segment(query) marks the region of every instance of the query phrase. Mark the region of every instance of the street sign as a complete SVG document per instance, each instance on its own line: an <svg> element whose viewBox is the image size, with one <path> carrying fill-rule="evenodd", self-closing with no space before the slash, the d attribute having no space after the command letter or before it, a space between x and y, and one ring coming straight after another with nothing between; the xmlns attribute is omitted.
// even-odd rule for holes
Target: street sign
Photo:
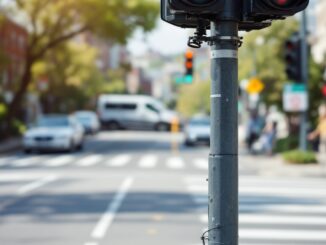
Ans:
<svg viewBox="0 0 326 245"><path fill-rule="evenodd" d="M297 84L289 83L284 86L283 95L283 107L284 111L289 112L300 112L307 111L309 103L308 102L308 95L306 87L304 84Z"/></svg>
<svg viewBox="0 0 326 245"><path fill-rule="evenodd" d="M258 94L262 92L265 87L265 86L261 80L257 78L253 78L249 80L248 84L246 89L249 94Z"/></svg>

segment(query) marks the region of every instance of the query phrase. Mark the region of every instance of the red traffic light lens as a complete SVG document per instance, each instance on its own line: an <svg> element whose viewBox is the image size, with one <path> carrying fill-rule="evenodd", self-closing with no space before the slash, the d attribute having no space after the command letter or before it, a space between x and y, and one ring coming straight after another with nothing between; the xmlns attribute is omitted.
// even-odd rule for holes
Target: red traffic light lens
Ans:
<svg viewBox="0 0 326 245"><path fill-rule="evenodd" d="M292 5L300 3L301 0L297 1L299 0L272 0L273 3L278 6L283 7L292 6Z"/></svg>

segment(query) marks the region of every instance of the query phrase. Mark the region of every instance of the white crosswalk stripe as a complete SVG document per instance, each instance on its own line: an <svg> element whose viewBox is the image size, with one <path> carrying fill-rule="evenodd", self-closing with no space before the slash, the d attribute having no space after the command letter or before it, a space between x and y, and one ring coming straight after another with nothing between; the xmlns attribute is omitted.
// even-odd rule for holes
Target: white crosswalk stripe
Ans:
<svg viewBox="0 0 326 245"><path fill-rule="evenodd" d="M194 159L194 164L196 168L207 170L208 168L208 159L201 158L199 159Z"/></svg>
<svg viewBox="0 0 326 245"><path fill-rule="evenodd" d="M122 167L128 164L128 163L131 159L131 156L127 154L122 154L117 156L116 156L109 160L109 162L107 164L108 166L113 167Z"/></svg>
<svg viewBox="0 0 326 245"><path fill-rule="evenodd" d="M154 168L157 164L158 159L157 156L153 155L146 155L140 159L139 164L138 164L140 168Z"/></svg>
<svg viewBox="0 0 326 245"><path fill-rule="evenodd" d="M45 162L44 165L44 166L49 167L58 167L66 165L72 163L76 158L76 156L68 155L61 155L63 156L56 157Z"/></svg>
<svg viewBox="0 0 326 245"><path fill-rule="evenodd" d="M21 157L16 160L15 160L11 162L11 166L16 167L25 167L37 164L41 162L42 162L42 158L38 156L34 156L32 157Z"/></svg>
<svg viewBox="0 0 326 245"><path fill-rule="evenodd" d="M92 166L101 162L101 161L104 157L100 155L88 155L90 156L86 156L82 158L76 162L76 165L83 167L88 167Z"/></svg>
<svg viewBox="0 0 326 245"><path fill-rule="evenodd" d="M263 245L275 245L280 244L284 245L297 244L326 244L326 195L324 188L326 181L318 182L311 180L304 180L304 187L301 182L280 180L274 179L273 180L255 177L250 180L248 176L243 181L240 177L239 233L240 245L258 244ZM187 187L194 201L198 205L199 219L207 228L208 223L207 210L208 198L206 176L197 176L184 179Z"/></svg>
<svg viewBox="0 0 326 245"><path fill-rule="evenodd" d="M185 165L183 159L180 157L171 157L170 159L169 157L166 163L167 167L173 169L181 169L185 167Z"/></svg>
<svg viewBox="0 0 326 245"><path fill-rule="evenodd" d="M180 170L186 168L207 171L208 167L208 161L204 158L196 158L192 159L184 156L168 156L170 155L161 156L158 154L147 154L139 157L129 154L121 154L106 157L106 155L97 153L90 154L86 154L78 153L80 154L48 155L36 155L28 156L20 155L0 158L0 166L6 166L14 168L35 166L55 168L68 165L71 167L90 167L95 165L116 168L127 167L129 163L130 165L142 169L153 169L159 167L164 167L173 170ZM189 164L184 164L189 161Z"/></svg>

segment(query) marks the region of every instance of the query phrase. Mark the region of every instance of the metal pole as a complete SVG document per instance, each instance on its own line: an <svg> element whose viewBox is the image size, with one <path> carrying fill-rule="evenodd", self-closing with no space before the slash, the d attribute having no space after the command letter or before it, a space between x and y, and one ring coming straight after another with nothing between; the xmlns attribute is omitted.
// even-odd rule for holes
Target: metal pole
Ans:
<svg viewBox="0 0 326 245"><path fill-rule="evenodd" d="M301 47L301 75L302 81L300 82L305 85L307 89L308 83L308 55L307 34L307 23L306 10L302 12L302 18L300 31ZM307 122L308 116L307 111L305 111L301 113L300 135L300 149L304 151L308 150L307 149Z"/></svg>
<svg viewBox="0 0 326 245"><path fill-rule="evenodd" d="M211 106L211 135L209 163L209 197L208 214L209 218L208 245L238 245L238 114L237 110L238 94L238 54L237 56L238 45L236 41L238 37L238 23L231 21L211 22L211 31L212 37L216 40L212 46L212 63Z"/></svg>

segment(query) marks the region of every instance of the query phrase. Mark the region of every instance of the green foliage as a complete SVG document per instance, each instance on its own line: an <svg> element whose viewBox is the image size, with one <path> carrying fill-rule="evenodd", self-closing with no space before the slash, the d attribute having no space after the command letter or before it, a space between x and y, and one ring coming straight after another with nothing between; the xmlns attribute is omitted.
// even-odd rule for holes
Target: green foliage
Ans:
<svg viewBox="0 0 326 245"><path fill-rule="evenodd" d="M210 111L210 83L208 82L197 82L197 83L181 85L177 102L177 110L182 114L187 117L200 113L208 114Z"/></svg>
<svg viewBox="0 0 326 245"><path fill-rule="evenodd" d="M275 152L280 153L293 150L298 148L299 144L299 137L296 135L291 135L287 137L286 138L280 139L276 141L275 149Z"/></svg>
<svg viewBox="0 0 326 245"><path fill-rule="evenodd" d="M298 150L294 150L292 151L291 151L283 153L283 157L285 161L289 163L302 164L311 164L316 163L318 162L316 156L314 152L306 151L308 152Z"/></svg>

